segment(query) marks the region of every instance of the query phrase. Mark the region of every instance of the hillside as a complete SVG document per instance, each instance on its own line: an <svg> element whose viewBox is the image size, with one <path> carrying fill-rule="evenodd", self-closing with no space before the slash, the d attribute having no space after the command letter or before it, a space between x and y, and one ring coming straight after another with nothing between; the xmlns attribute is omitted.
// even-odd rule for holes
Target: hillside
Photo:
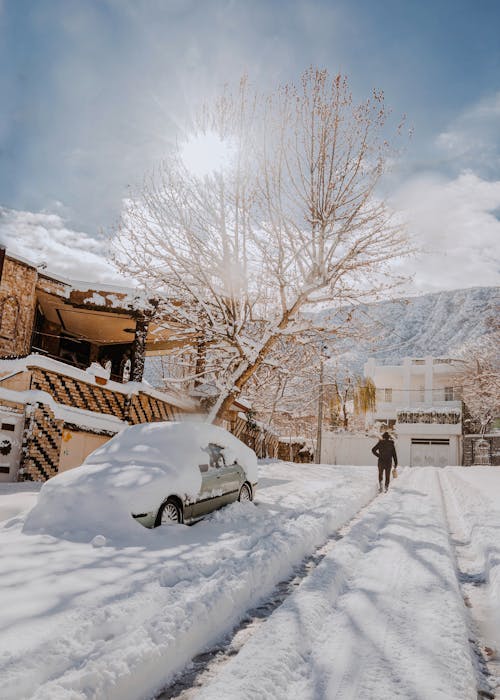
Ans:
<svg viewBox="0 0 500 700"><path fill-rule="evenodd" d="M363 305L357 308L353 316L353 327L364 326L366 337L360 340L340 340L331 348L336 357L357 372L361 372L365 361L370 356L386 362L399 361L406 356L451 356L457 353L465 343L491 332L500 310L500 287L476 287L429 294L421 296ZM330 312L326 309L317 315L327 327Z"/></svg>

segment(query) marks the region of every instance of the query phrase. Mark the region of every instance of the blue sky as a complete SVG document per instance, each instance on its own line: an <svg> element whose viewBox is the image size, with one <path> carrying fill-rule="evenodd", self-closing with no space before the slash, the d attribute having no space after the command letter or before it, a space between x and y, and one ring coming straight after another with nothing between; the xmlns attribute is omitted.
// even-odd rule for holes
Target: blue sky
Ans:
<svg viewBox="0 0 500 700"><path fill-rule="evenodd" d="M484 248L498 247L500 194L500 4L497 0L289 0L0 0L0 206L26 213L39 214L38 225L50 231L59 218L58 231L76 231L94 237L109 229L118 216L128 185L136 185L163 155L194 105L246 71L254 82L267 87L295 77L309 64L347 73L356 96L363 97L373 87L382 88L395 114L405 113L416 131L390 184L394 205L409 213L414 235L436 247L436 234L441 235L444 249L457 248L464 252L460 260L454 259L456 274L439 281L430 256L418 270L420 290L461 286L460 280L472 278L471 284L495 284L498 267L484 256ZM7 235L25 237L29 248L33 243L27 230L27 216L17 215L17 230L11 215ZM467 247L471 236L475 241L473 253Z"/></svg>

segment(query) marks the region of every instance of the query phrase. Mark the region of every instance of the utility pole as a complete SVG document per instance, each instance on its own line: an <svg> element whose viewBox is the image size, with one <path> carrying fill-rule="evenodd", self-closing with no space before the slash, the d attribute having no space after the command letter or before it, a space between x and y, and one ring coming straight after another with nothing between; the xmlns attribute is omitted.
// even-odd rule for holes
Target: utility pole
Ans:
<svg viewBox="0 0 500 700"><path fill-rule="evenodd" d="M323 412L324 368L324 360L321 355L320 364L319 386L318 405L318 409L316 447L316 453L315 455L316 463L321 463L322 432Z"/></svg>

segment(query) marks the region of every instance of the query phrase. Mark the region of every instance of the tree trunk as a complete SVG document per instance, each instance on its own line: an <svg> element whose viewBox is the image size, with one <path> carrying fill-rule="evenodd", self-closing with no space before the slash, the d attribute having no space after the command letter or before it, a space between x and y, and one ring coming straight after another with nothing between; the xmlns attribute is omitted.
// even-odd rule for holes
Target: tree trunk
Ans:
<svg viewBox="0 0 500 700"><path fill-rule="evenodd" d="M291 309L285 312L282 317L280 322L273 333L271 333L260 349L255 360L251 363L247 360L243 361L238 369L233 376L233 386L221 394L209 413L206 422L220 424L237 397L250 378L262 364L276 342L280 335L281 331L287 327L291 319L304 303L302 297L295 301Z"/></svg>

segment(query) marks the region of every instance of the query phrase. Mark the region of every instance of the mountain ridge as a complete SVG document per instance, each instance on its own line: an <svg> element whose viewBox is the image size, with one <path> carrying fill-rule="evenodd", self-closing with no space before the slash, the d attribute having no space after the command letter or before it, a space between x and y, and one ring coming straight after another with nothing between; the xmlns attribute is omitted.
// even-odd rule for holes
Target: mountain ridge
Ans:
<svg viewBox="0 0 500 700"><path fill-rule="evenodd" d="M364 327L363 337L355 341L347 338L335 341L330 350L337 359L356 373L361 373L368 357L373 357L385 365L390 361L399 364L404 356L421 357L426 355L443 356L452 356L460 353L466 344L492 332L498 324L500 305L500 287L472 287L453 290L429 293L422 295L360 305L352 311L353 330L359 330ZM313 316L328 328L329 315L332 321L335 315L332 310L324 309Z"/></svg>

